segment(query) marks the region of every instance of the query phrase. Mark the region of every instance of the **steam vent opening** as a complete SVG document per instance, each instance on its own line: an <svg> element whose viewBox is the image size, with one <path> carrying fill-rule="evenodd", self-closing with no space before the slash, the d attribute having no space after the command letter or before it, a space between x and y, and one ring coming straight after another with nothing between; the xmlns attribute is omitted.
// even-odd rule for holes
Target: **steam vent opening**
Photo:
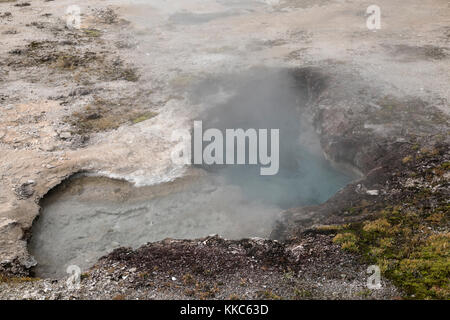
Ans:
<svg viewBox="0 0 450 320"><path fill-rule="evenodd" d="M324 84L310 72L299 70L257 68L242 74L223 75L200 82L190 91L191 104L202 106L200 115L196 119L203 121L203 130L214 128L221 130L230 129L279 129L279 173L271 176L260 176L260 165L241 165L193 166L187 175L172 182L159 185L138 188L124 181L100 177L81 175L70 178L49 192L41 202L41 214L33 225L29 248L38 263L34 273L40 277L59 277L65 275L67 266L76 264L85 270L93 265L97 259L118 247L125 246L136 248L148 242L158 241L166 238L189 239L215 234L230 239L254 237L268 237L280 212L289 208L323 203L354 178L334 168L323 156L318 138L305 113L305 106L316 98Z"/></svg>

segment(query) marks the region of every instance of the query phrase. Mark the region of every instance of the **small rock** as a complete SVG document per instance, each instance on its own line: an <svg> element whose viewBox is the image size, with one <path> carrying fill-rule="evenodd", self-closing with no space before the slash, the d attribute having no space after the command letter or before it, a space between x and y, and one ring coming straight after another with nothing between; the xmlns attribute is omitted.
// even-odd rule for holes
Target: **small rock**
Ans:
<svg viewBox="0 0 450 320"><path fill-rule="evenodd" d="M31 5L31 4L27 2L24 2L16 4L13 6L20 7L26 7Z"/></svg>
<svg viewBox="0 0 450 320"><path fill-rule="evenodd" d="M93 91L87 88L83 88L83 87L81 88L77 88L70 92L69 96L73 97L74 96L84 96L89 94Z"/></svg>
<svg viewBox="0 0 450 320"><path fill-rule="evenodd" d="M33 188L34 182L32 183L27 183L29 182L25 183L24 183L18 187L14 189L14 190L16 194L19 199L27 199L31 197L34 193L34 189Z"/></svg>

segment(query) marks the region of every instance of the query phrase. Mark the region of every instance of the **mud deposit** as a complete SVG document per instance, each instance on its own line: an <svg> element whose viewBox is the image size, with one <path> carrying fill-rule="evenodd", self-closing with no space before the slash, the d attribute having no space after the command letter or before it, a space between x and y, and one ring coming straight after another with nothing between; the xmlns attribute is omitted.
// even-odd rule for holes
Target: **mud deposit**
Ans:
<svg viewBox="0 0 450 320"><path fill-rule="evenodd" d="M230 239L254 237L268 237L273 228L274 222L282 210L297 206L319 204L327 200L340 188L350 181L350 177L333 168L322 156L318 142L311 127L302 115L302 108L311 97L303 75L287 70L270 71L258 69L244 75L229 75L201 82L193 89L192 100L203 108L202 117L206 128L278 128L280 132L280 171L274 176L260 176L258 165L206 166L191 169L186 177L167 184L136 188L126 182L97 177L75 177L55 189L41 202L42 212L33 228L30 249L38 262L36 274L42 277L64 276L67 265L77 265L83 268L91 266L101 256L120 246L138 247L143 244L168 238L192 239L214 234Z"/></svg>

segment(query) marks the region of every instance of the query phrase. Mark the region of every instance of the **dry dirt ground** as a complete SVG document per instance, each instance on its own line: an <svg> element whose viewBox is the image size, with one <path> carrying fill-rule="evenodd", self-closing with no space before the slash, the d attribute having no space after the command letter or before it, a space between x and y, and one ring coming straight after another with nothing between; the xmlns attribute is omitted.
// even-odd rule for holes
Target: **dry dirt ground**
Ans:
<svg viewBox="0 0 450 320"><path fill-rule="evenodd" d="M402 296L425 298L449 298L448 172L450 53L450 7L446 0L375 1L381 9L381 29L374 32L366 28L366 9L372 1L174 1L169 5L160 1L81 1L81 29L66 28L66 11L72 1L0 1L0 272L0 299L117 298L392 298ZM80 290L68 290L65 280L42 280L27 278L35 262L26 249L32 223L39 213L39 200L50 190L72 174L82 171L126 179L139 185L161 183L183 176L187 169L170 163L173 129L187 128L201 108L188 101L187 90L194 83L212 75L242 71L259 65L298 68L311 89L310 101L305 112L316 129L326 156L338 165L360 172L365 176L339 193L323 206L288 210L272 235L283 242L254 240L226 241L214 238L181 242L169 241L147 245L135 252L121 249L104 258L88 273L83 276ZM425 235L406 249L413 276L390 262L404 259L396 252L387 257L380 254L380 240L393 244L399 231L410 232ZM432 275L425 286L416 276L422 266L412 265L422 258L413 250L428 247L442 264L439 276ZM381 290L367 290L365 269L370 261L386 261L383 271L396 285L385 279ZM408 216L413 213L425 230L401 225L401 229L389 230L398 222L390 214L395 211ZM224 270L204 269L212 257L230 266ZM158 265L151 257L167 257L167 251L173 256L173 264ZM325 228L317 225L347 223L346 227ZM191 253L199 256L199 262L193 266ZM384 229L367 223L368 219L378 222Z"/></svg>

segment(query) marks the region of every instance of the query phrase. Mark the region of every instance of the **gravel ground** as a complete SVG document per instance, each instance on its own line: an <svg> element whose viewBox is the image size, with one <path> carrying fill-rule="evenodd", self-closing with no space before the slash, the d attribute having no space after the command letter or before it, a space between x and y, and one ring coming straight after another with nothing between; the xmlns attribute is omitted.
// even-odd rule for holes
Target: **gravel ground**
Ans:
<svg viewBox="0 0 450 320"><path fill-rule="evenodd" d="M227 241L215 236L196 240L169 240L148 244L135 251L125 248L121 248L102 258L91 270L82 274L79 286L69 287L66 278L58 280L40 280L16 279L0 285L0 299L113 299L117 300L130 299L392 299L400 296L399 292L387 281L382 280L382 288L378 290L367 290L367 266L358 262L354 256L343 253L339 246L332 243L330 235L310 234L297 243L285 244L270 240L256 239L233 241Z"/></svg>

